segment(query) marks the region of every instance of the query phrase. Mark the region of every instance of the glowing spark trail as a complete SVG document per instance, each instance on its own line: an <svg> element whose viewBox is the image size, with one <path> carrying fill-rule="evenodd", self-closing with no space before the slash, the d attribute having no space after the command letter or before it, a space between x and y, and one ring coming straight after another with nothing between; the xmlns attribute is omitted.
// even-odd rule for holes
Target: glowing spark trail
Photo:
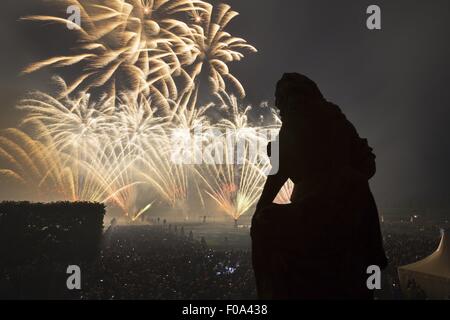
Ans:
<svg viewBox="0 0 450 320"><path fill-rule="evenodd" d="M232 19L239 15L227 5L219 5L215 13L212 5L200 0L110 0L99 3L93 0L60 0L54 2L57 7L65 9L69 6L74 5L80 8L82 25L75 28L79 39L72 53L51 57L31 64L22 71L26 74L48 67L61 68L76 65L80 65L84 71L70 82L61 96L66 96L78 90L87 92L96 88L100 88L111 96L115 96L117 89L142 93L146 95L161 94L166 98L176 99L179 93L187 90L205 69L214 92L226 89L226 80L233 84L240 95L244 95L245 91L239 80L230 73L226 63L241 60L244 56L242 50L256 52L255 48L247 43L244 39L232 37L225 29ZM54 23L66 26L75 24L69 19L48 15L22 17L23 20Z"/></svg>
<svg viewBox="0 0 450 320"><path fill-rule="evenodd" d="M263 185L266 178L264 171L269 164L263 162L253 163L246 159L242 165L232 163L221 165L207 165L200 167L198 172L206 187L206 193L213 199L220 209L235 220L237 220L253 206L255 205L259 197ZM234 150L225 149L227 153Z"/></svg>
<svg viewBox="0 0 450 320"><path fill-rule="evenodd" d="M73 48L62 55L35 62L24 69L23 73L30 73L46 68L75 68L80 71L70 79L54 76L57 92L30 92L16 107L24 113L19 129L6 129L0 137L1 176L24 185L42 200L60 200L105 202L118 208L131 220L136 220L157 204L165 203L189 217L189 201L193 196L206 208L204 195L235 220L250 210L257 200L265 178L264 173L269 165L268 159L249 156L256 151L258 155L266 151L251 149L251 143L265 146L269 139L259 132L266 127L251 120L251 106L243 106L238 97L245 95L245 90L237 78L231 74L227 64L242 60L245 52L256 52L256 48L226 31L230 23L238 14L227 5L222 4L215 6L200 0L49 0L62 15L49 14L24 17L25 20L73 27L77 40ZM82 23L79 27L66 18L66 8L74 5L80 9ZM220 102L201 104L203 78L208 78L210 93ZM237 159L233 142L245 141L242 157ZM214 162L215 158L206 154L205 149L224 153L223 161ZM184 145L177 159L176 140L180 140ZM232 144L222 144L230 131L233 137ZM144 195L147 205L140 210L137 205ZM239 96L227 93L226 89L231 89ZM151 188L151 196L143 192ZM271 127L279 128L279 122Z"/></svg>
<svg viewBox="0 0 450 320"><path fill-rule="evenodd" d="M176 97L177 89L172 75L182 75L186 81L191 81L182 68L179 57L189 53L190 49L184 39L190 32L190 27L177 16L192 11L200 12L205 10L203 1L194 0L111 0L105 1L101 4L93 0L59 0L54 3L64 9L73 4L80 8L82 25L76 29L79 36L79 44L71 55L53 57L31 64L22 72L30 73L46 67L54 67L58 68L81 64L85 71L71 82L63 96L71 93L77 90L88 91L94 88L105 87L104 91L115 95L116 85L121 83L123 89L150 94L160 89L165 96ZM66 19L54 16L29 16L22 19L41 22L51 22L64 25L74 23Z"/></svg>
<svg viewBox="0 0 450 320"><path fill-rule="evenodd" d="M40 92L34 92L27 98L20 101L18 108L27 112L21 124L24 125L33 125L38 132L37 137L38 140L45 137L50 136L54 141L55 146L58 151L74 154L78 156L80 152L84 152L90 148L97 148L100 146L98 136L104 134L108 129L110 125L107 115L111 115L114 111L114 105L112 99L103 99L98 102L91 102L89 94L81 95L75 99L66 98L62 100L58 100L50 95Z"/></svg>
<svg viewBox="0 0 450 320"><path fill-rule="evenodd" d="M274 203L279 204L290 204L291 202L291 197L294 187L294 186L293 182L289 179L282 188L274 201Z"/></svg>
<svg viewBox="0 0 450 320"><path fill-rule="evenodd" d="M226 91L226 81L230 82L240 96L245 96L245 89L236 77L230 73L227 63L235 61L240 61L245 56L240 50L245 50L251 52L257 52L256 48L246 42L244 39L231 36L225 29L231 21L239 13L232 11L230 5L220 4L214 14L212 5L207 12L200 16L196 16L196 23L192 27L195 31L193 34L194 49L193 47L194 54L192 65L190 74L193 79L198 81L202 73L206 73L208 77L212 92L216 93L221 90Z"/></svg>

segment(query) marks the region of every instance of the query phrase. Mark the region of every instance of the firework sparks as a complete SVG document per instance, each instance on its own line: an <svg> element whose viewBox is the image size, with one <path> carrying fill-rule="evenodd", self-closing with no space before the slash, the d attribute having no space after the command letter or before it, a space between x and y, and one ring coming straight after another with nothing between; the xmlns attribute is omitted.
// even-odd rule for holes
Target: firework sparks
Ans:
<svg viewBox="0 0 450 320"><path fill-rule="evenodd" d="M132 221L136 221L138 219L149 210L150 210L154 203L154 201L152 202L138 212L132 219Z"/></svg>
<svg viewBox="0 0 450 320"><path fill-rule="evenodd" d="M123 145L123 149L128 153L137 154L141 152L147 141L163 136L167 129L168 124L166 115L168 107L166 100L156 104L157 99L147 98L143 96L134 97L126 94L122 94L119 100L117 110L110 118L112 131L109 133Z"/></svg>
<svg viewBox="0 0 450 320"><path fill-rule="evenodd" d="M133 159L123 156L123 152L117 152L117 146L109 144L104 148L93 150L88 160L78 159L57 150L51 138L46 138L41 141L35 140L25 133L17 129L6 129L0 139L0 157L8 164L6 168L0 170L0 174L16 181L37 192L40 199L55 200L86 201L112 203L121 208L126 215L133 209L136 199L136 188L139 182L135 180L131 173Z"/></svg>
<svg viewBox="0 0 450 320"><path fill-rule="evenodd" d="M231 163L220 165L205 165L198 168L198 172L201 179L204 183L206 193L213 199L220 209L235 220L237 220L253 206L256 204L266 177L263 172L269 164L263 161L253 163L247 158L242 165ZM234 150L225 149L225 153L234 152Z"/></svg>
<svg viewBox="0 0 450 320"><path fill-rule="evenodd" d="M17 129L12 128L4 130L2 136L0 136L0 158L5 161L6 166L0 170L0 175L18 182L23 185L28 187L41 197L47 200L48 191L60 191L61 187L64 183L61 176L54 173L54 171L48 169L57 167L58 161L51 149L38 141L31 138L23 132Z"/></svg>
<svg viewBox="0 0 450 320"><path fill-rule="evenodd" d="M169 145L170 139L165 142L161 138L157 141L153 141L144 146L142 155L138 157L137 162L136 169L139 179L150 185L155 192L167 203L173 208L185 210L187 205L188 185L188 171L185 165L176 164L171 161L171 150Z"/></svg>
<svg viewBox="0 0 450 320"><path fill-rule="evenodd" d="M212 104L201 107L197 105L197 90L184 93L177 101L167 101L165 106L141 95L123 93L115 103L108 100L91 101L89 94L80 95L77 99L64 98L60 100L43 93L35 93L20 103L19 108L27 112L22 125L31 124L38 137L27 144L39 151L46 152L43 156L16 146L8 151L6 147L12 144L2 139L5 146L0 150L3 157L15 165L15 170L5 169L1 173L20 180L30 176L40 181L52 181L53 187L59 190L64 199L106 202L116 204L131 220L143 212L135 208L140 186L146 184L152 188L159 199L163 200L173 208L180 209L187 217L189 186L198 191L198 198L203 202L203 193L207 194L223 211L236 220L250 209L256 202L265 179L264 173L270 164L265 154L266 146L270 137L261 133L267 128L250 125L248 113L251 107L241 105L237 98L224 93L220 95L220 109L226 112L226 116L214 124L206 114ZM181 155L191 155L186 162L178 162L174 160L177 132L181 132L180 138L188 140ZM44 173L26 165L33 161L44 164ZM241 142L245 143L240 153L236 148ZM28 173L28 169L34 169L34 176ZM44 157L53 160L45 162ZM194 156L199 155L199 163Z"/></svg>
<svg viewBox="0 0 450 320"><path fill-rule="evenodd" d="M186 45L184 38L189 34L190 29L186 23L178 19L177 15L193 11L200 12L204 10L201 1L193 0L109 0L102 5L92 0L64 0L58 1L57 5L66 6L75 5L81 8L83 25L76 28L79 36L79 44L75 49L73 54L53 57L31 64L22 72L30 73L46 67L54 67L59 68L79 64L83 64L85 72L75 79L67 88L63 95L67 95L77 90L88 91L93 88L106 87L105 92L115 93L117 83L127 83L126 90L150 94L160 89L165 96L177 96L177 87L171 75L184 75L188 82L190 80L183 71L179 57L189 53L190 47ZM43 22L51 22L65 25L74 23L66 19L54 16L30 16L22 19Z"/></svg>
<svg viewBox="0 0 450 320"><path fill-rule="evenodd" d="M225 93L226 86L230 83L240 96L246 95L243 86L229 71L227 63L242 60L244 51L256 52L255 48L242 39L231 36L225 29L238 14L227 5L213 6L201 0L110 0L99 2L92 0L62 0L54 3L65 9L71 4L80 7L82 26L76 26L66 19L52 15L30 16L22 19L73 26L78 37L77 45L70 54L52 57L32 64L23 71L29 73L45 68L59 68L79 66L81 71L74 80L67 82L58 76L54 78L59 89L54 95L35 91L17 105L26 114L20 124L22 129L32 128L32 137L17 129L11 129L0 137L0 157L8 164L0 174L41 190L55 190L54 195L60 199L75 201L82 200L110 203L120 208L130 219L135 220L150 209L156 201L162 200L172 207L186 212L191 195L197 196L205 208L203 193L207 194L225 212L236 220L254 205L265 178L263 171L269 165L267 160L256 161L249 156L253 151L247 146L254 139L267 143L267 138L258 133L258 126L250 125L249 116L250 106L243 107L236 96ZM215 159L207 157L203 150L218 150L226 134L217 136L216 131L232 131L235 140L245 140L246 144L242 159L228 158L236 151L229 145L224 147L226 161L213 164ZM200 78L208 76L211 87L220 103L198 104ZM151 186L155 195L150 204L140 210L136 208L139 192L144 185ZM174 141L177 137L188 142L182 152L192 162L174 162ZM226 115L219 119L210 116L209 112L215 106L215 112L225 111Z"/></svg>
<svg viewBox="0 0 450 320"><path fill-rule="evenodd" d="M60 68L82 64L84 72L71 82L62 95L67 95L77 90L88 91L94 88L103 87L104 91L114 95L117 87L131 91L148 95L158 91L166 97L176 98L178 94L177 81L184 83L187 88L203 74L207 74L213 92L226 89L226 82L230 82L240 95L245 95L245 90L237 78L230 73L227 63L241 60L244 56L243 51L256 52L257 50L243 39L231 36L225 29L233 18L239 15L230 6L221 4L214 10L212 5L200 0L110 0L101 5L92 0L62 0L57 5L75 5L81 8L83 24L74 28L79 36L79 42L73 53L62 56L55 56L29 65L23 72L30 73L48 67ZM74 25L71 21L60 17L42 15L25 17L22 20Z"/></svg>
<svg viewBox="0 0 450 320"><path fill-rule="evenodd" d="M21 110L25 111L26 115L22 121L21 125L33 125L37 130L37 140L48 136L52 138L57 149L62 152L78 154L85 150L100 148L98 136L107 132L110 125L107 115L111 115L114 111L114 105L112 99L102 99L97 102L90 102L90 94L82 94L75 99L66 98L59 100L45 93L40 92L36 92L31 94L28 98L22 100L17 107Z"/></svg>
<svg viewBox="0 0 450 320"><path fill-rule="evenodd" d="M240 96L245 96L245 89L237 78L230 73L227 63L243 60L244 54L240 51L244 50L255 53L258 50L253 46L247 43L244 39L231 36L225 29L231 21L239 14L232 10L230 5L220 4L214 14L212 5L203 14L194 16L196 24L193 25L193 61L187 64L192 65L190 74L192 79L198 80L203 72L207 74L212 92L216 93L221 90L226 91L226 82L229 81Z"/></svg>
<svg viewBox="0 0 450 320"><path fill-rule="evenodd" d="M279 204L290 204L291 202L291 198L293 191L294 187L294 183L289 179L284 185L276 197L274 201L274 203Z"/></svg>

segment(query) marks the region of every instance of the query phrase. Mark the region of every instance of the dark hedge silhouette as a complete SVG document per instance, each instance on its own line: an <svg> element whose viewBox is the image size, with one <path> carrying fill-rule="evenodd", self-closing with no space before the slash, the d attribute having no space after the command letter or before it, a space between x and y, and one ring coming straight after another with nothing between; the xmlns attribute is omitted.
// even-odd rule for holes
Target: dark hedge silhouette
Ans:
<svg viewBox="0 0 450 320"><path fill-rule="evenodd" d="M1 202L0 207L0 255L2 264L10 265L25 264L33 261L45 259L61 262L76 260L88 260L95 256L98 251L103 229L103 220L105 212L105 206L99 203L77 202L38 203L22 202Z"/></svg>
<svg viewBox="0 0 450 320"><path fill-rule="evenodd" d="M0 297L9 298L42 298L61 297L61 292L67 291L65 279L69 276L65 273L68 265L80 265L89 264L98 256L102 237L105 206L99 203L75 202L40 203L20 202L1 202L0 207L0 269L2 274L0 278Z"/></svg>

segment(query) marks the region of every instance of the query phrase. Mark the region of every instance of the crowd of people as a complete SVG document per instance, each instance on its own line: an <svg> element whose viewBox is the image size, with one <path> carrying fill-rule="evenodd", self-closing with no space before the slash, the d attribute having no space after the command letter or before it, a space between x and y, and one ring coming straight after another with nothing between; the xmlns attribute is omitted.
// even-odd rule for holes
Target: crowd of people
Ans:
<svg viewBox="0 0 450 320"><path fill-rule="evenodd" d="M195 235L187 226L178 226L161 223L150 225L118 226L114 222L103 235L100 253L94 261L81 262L82 278L81 290L68 292L65 287L66 271L64 266L53 265L42 269L32 265L9 272L8 276L1 279L0 283L7 298L12 293L16 296L24 298L105 299L154 299L159 300L194 299L256 299L256 292L250 248L237 249L233 246L220 246L208 245L208 237ZM384 243L390 266L382 274L382 290L376 292L375 296L379 299L401 299L406 297L400 288L397 270L398 266L405 265L422 259L430 254L437 248L439 241L439 229L435 228L429 230L405 228L404 225L395 225L383 224ZM40 279L47 281L36 288L48 287L47 279L51 279L55 290L50 290L48 296L43 296L38 292L23 292L29 289L31 283L35 283ZM419 298L426 298L422 290L414 283L410 283L407 291ZM43 272L50 273L46 278L42 276ZM228 239L224 238L224 243L228 243Z"/></svg>
<svg viewBox="0 0 450 320"><path fill-rule="evenodd" d="M256 298L256 294L251 263L251 255L249 251L236 250L218 251L208 248L205 238L195 239L190 231L185 233L183 229L159 225L161 226L121 226L106 232L102 251L100 257L96 263L90 266L85 274L80 298L85 299L196 299L251 299Z"/></svg>
<svg viewBox="0 0 450 320"><path fill-rule="evenodd" d="M250 250L217 250L209 248L205 239L195 239L190 231L185 233L184 229L161 225L159 226L125 226L117 227L110 234L105 236L101 257L90 269L80 297L84 299L256 299L256 294ZM388 267L383 273L383 281L382 290L377 292L375 296L379 299L404 299L398 279L397 267L417 261L427 256L437 248L440 233L406 232L387 227L384 231L385 249L390 262ZM421 288L416 288L419 293Z"/></svg>
<svg viewBox="0 0 450 320"><path fill-rule="evenodd" d="M381 298L392 299L398 299L407 298L401 290L397 267L407 265L423 259L428 256L437 249L440 239L440 235L439 228L436 226L425 229L405 223L403 224L387 224L383 225L384 244L389 263L388 267L384 271L382 279L383 281L382 290L379 294ZM416 283L411 283L407 285L410 291L414 291L413 295L419 298L425 296L421 289Z"/></svg>

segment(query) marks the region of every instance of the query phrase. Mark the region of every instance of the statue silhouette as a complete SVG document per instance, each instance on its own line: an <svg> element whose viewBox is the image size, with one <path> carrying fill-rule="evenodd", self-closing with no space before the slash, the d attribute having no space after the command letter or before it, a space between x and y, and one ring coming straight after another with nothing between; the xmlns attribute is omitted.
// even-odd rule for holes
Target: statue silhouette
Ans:
<svg viewBox="0 0 450 320"><path fill-rule="evenodd" d="M283 75L276 88L276 105L279 109L283 124L276 142L279 146L279 170L277 174L268 177L254 215L251 228L253 264L257 285L258 296L262 299L370 299L374 294L367 289L366 282L369 276L366 272L369 266L374 265L385 268L387 264L382 242L377 208L368 183L376 171L375 156L365 139L360 138L356 130L337 106L325 100L316 84L305 76L295 73ZM273 205L273 200L288 178L295 184L290 205Z"/></svg>

